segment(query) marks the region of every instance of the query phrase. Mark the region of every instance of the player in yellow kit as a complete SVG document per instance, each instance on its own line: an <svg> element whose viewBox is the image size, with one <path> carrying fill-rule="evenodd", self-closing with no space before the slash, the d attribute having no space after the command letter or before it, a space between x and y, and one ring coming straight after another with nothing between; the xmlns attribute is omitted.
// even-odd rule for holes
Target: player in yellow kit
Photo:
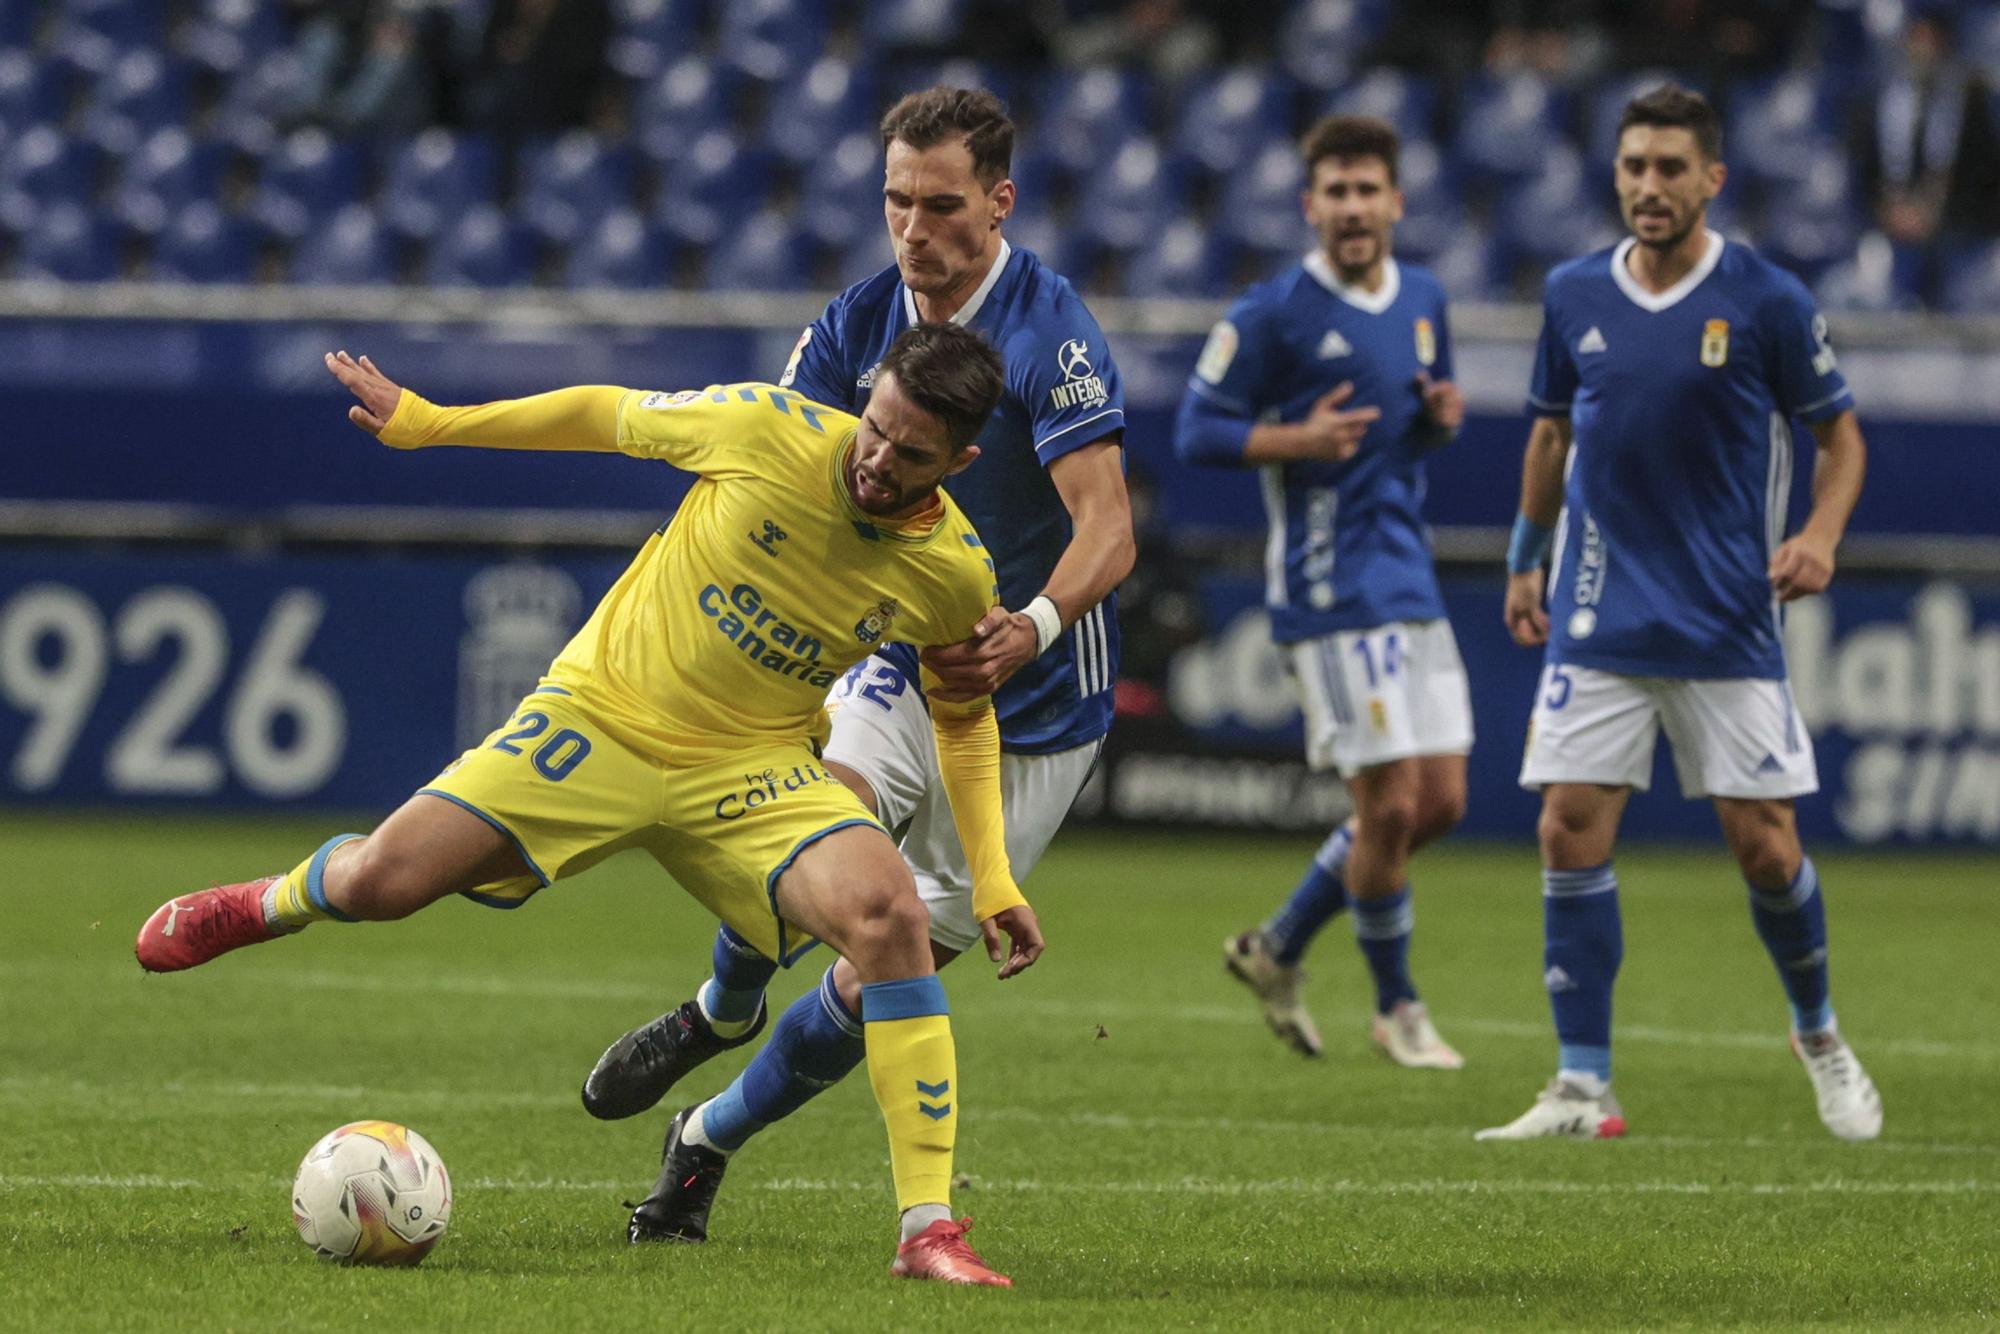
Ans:
<svg viewBox="0 0 2000 1334"><path fill-rule="evenodd" d="M329 368L361 401L349 417L394 448L452 445L621 452L671 463L699 476L679 510L649 541L514 715L367 835L338 835L286 875L184 895L162 905L139 932L137 957L149 971L175 971L323 920L399 919L453 892L505 907L624 848L642 847L740 936L787 962L822 939L861 972L868 1070L885 1118L904 1232L892 1273L1007 1286L967 1245L947 1206L959 1095L945 995L933 971L926 911L890 836L818 761L827 686L886 635L925 647L958 642L985 627L997 597L992 566L975 531L938 485L978 456L972 443L1002 391L1000 358L974 332L936 323L907 330L877 368L875 394L859 419L763 383L664 394L590 386L475 407L441 408L393 384L367 361L329 355ZM1040 947L1035 917L1013 882L1002 839L997 732L989 698L958 700L932 680L938 756L990 939Z"/></svg>

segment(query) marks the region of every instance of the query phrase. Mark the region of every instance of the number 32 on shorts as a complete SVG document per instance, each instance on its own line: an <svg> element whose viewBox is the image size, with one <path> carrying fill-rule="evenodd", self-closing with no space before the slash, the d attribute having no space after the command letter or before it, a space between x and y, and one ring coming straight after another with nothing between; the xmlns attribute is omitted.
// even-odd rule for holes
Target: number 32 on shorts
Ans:
<svg viewBox="0 0 2000 1334"><path fill-rule="evenodd" d="M541 741L532 752L531 761L541 776L553 782L562 782L587 757L591 749L591 741L575 729L563 728L540 740L550 727L551 720L547 714L534 710L527 710L516 715L509 728L494 739L489 748L517 756L526 753L520 743Z"/></svg>

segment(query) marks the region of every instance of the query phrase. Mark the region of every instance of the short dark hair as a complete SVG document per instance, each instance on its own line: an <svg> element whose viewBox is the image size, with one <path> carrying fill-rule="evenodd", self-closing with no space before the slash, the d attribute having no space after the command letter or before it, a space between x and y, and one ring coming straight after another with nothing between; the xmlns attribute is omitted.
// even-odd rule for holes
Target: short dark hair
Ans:
<svg viewBox="0 0 2000 1334"><path fill-rule="evenodd" d="M893 374L901 391L913 405L941 421L956 451L971 443L982 430L1004 391L1004 365L1000 355L981 334L951 322L919 323L902 332L876 367L876 375Z"/></svg>
<svg viewBox="0 0 2000 1334"><path fill-rule="evenodd" d="M1712 104L1700 93L1670 82L1639 95L1626 105L1618 125L1618 134L1621 139L1625 130L1635 125L1686 129L1691 133L1704 159L1710 162L1721 162L1722 132L1720 119Z"/></svg>
<svg viewBox="0 0 2000 1334"><path fill-rule="evenodd" d="M974 175L988 190L1009 175L1015 130L1004 104L992 92L939 85L903 96L884 116L879 127L884 150L897 141L921 151L962 137L971 155Z"/></svg>
<svg viewBox="0 0 2000 1334"><path fill-rule="evenodd" d="M1376 157L1385 163L1390 185L1397 185L1400 143L1398 134L1388 122L1374 117L1351 115L1330 115L1315 123L1301 140L1300 149L1309 188L1313 171L1321 160Z"/></svg>

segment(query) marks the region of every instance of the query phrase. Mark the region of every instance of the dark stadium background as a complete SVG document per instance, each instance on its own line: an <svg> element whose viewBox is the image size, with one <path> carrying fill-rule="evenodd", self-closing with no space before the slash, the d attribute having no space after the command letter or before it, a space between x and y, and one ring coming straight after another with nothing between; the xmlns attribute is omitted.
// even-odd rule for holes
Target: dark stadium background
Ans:
<svg viewBox="0 0 2000 1334"><path fill-rule="evenodd" d="M1799 272L1825 306L1872 445L1871 475L1834 592L1793 615L1793 669L1827 789L1801 809L1814 842L2000 841L2000 4L1817 0L1489 3L891 0L395 0L0 0L0 799L9 804L387 808L503 715L685 483L628 460L390 454L351 429L319 354L346 346L436 400L471 401L587 381L667 388L774 374L827 297L886 262L874 120L896 94L940 79L993 86L1018 117L1020 209L1006 231L1073 277L1105 325L1128 386L1130 463L1144 518L1144 555L1124 598L1127 668L1110 765L1086 802L1095 819L1324 829L1344 798L1297 763L1297 720L1255 608L1261 513L1248 477L1189 472L1171 460L1170 415L1202 335L1230 293L1302 251L1294 135L1325 110L1372 111L1400 127L1409 210L1396 249L1445 280L1472 423L1431 466L1430 514L1479 714L1469 832L1527 841L1534 804L1512 785L1536 663L1499 631L1499 551L1514 505L1539 274L1617 235L1607 169L1616 114L1633 91L1675 76L1721 102L1732 174L1714 221ZM1665 768L1627 827L1647 836L1708 836L1708 810L1678 800Z"/></svg>

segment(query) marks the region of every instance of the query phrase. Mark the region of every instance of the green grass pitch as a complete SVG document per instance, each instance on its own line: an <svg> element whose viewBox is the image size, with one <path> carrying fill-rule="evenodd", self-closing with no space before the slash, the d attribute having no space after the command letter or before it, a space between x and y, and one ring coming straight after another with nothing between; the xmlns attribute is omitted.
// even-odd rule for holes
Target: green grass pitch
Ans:
<svg viewBox="0 0 2000 1334"><path fill-rule="evenodd" d="M2000 1318L2000 855L1825 855L1837 1002L1845 1027L1885 1093L1887 1132L1873 1145L1838 1144L1818 1126L1805 1077L1785 1049L1782 998L1721 850L1630 851L1620 862L1629 946L1618 999L1618 1085L1633 1127L1624 1143L1474 1145L1470 1132L1519 1113L1549 1073L1554 1049L1540 984L1538 879L1532 844L1446 847L1418 861L1417 981L1469 1067L1459 1074L1394 1070L1365 1043L1365 975L1344 921L1318 942L1309 990L1330 1048L1313 1062L1281 1049L1219 967L1219 942L1287 891L1310 849L1299 839L1066 834L1029 884L1052 943L1039 967L1004 985L970 958L949 973L963 1091L957 1208L978 1218L974 1242L1020 1285L1011 1292L948 1290L889 1279L894 1211L882 1127L859 1077L748 1147L731 1168L707 1247L627 1247L624 1205L649 1187L668 1110L606 1126L582 1113L576 1086L606 1041L686 994L704 976L711 922L642 858L623 857L510 915L453 900L400 925L324 926L180 976L143 978L130 954L135 927L169 893L288 867L338 826L331 822L20 815L0 820L0 1327L28 1329L479 1329L1290 1328L1731 1326L1970 1327ZM457 1184L451 1232L417 1271L344 1270L316 1262L291 1231L287 1187L300 1155L327 1128L366 1116L414 1124L441 1149ZM699 1071L679 1093L708 1095L742 1062L738 1055ZM823 959L779 978L781 1004L815 979Z"/></svg>

